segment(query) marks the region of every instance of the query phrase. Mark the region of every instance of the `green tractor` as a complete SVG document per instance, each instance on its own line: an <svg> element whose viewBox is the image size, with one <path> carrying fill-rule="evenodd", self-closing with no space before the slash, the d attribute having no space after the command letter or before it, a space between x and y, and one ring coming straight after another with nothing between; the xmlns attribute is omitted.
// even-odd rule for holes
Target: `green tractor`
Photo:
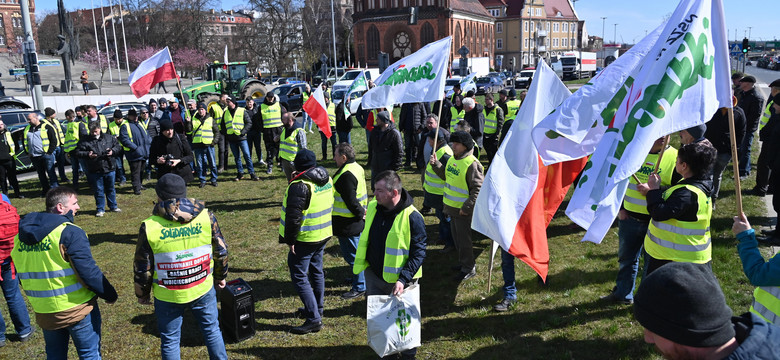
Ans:
<svg viewBox="0 0 780 360"><path fill-rule="evenodd" d="M266 95L267 90L263 82L248 76L247 69L248 62L231 62L226 64L217 61L207 65L207 81L190 86L183 89L184 97L177 91L173 95L182 100L183 104L189 99L197 99L197 101L206 103L209 109L218 104L220 94L225 93L234 96L239 99L245 99L249 97L256 98L262 98Z"/></svg>

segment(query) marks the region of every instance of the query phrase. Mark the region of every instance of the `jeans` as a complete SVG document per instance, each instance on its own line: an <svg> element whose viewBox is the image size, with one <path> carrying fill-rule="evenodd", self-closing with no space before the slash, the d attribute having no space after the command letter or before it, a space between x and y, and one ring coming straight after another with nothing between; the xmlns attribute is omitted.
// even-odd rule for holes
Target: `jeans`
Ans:
<svg viewBox="0 0 780 360"><path fill-rule="evenodd" d="M55 148L53 153L56 163L59 174L59 177L62 182L66 182L68 181L65 170L66 156L61 145Z"/></svg>
<svg viewBox="0 0 780 360"><path fill-rule="evenodd" d="M722 175L724 171L731 159L731 153L718 153L716 159L715 163L713 167L713 175L712 177L713 181L712 188L711 197L713 201L718 198L720 185L722 179Z"/></svg>
<svg viewBox="0 0 780 360"><path fill-rule="evenodd" d="M125 182L126 180L124 166L123 155L119 155L115 157L116 162L115 179L121 182Z"/></svg>
<svg viewBox="0 0 780 360"><path fill-rule="evenodd" d="M338 138L338 142L341 143L347 143L351 144L351 139L350 132L348 131L337 131Z"/></svg>
<svg viewBox="0 0 780 360"><path fill-rule="evenodd" d="M324 292L325 286L323 266L323 255L326 242L319 243L321 244L305 245L298 244L295 248L295 253L288 251L288 265L292 282L302 301L304 306L304 315L308 323L316 322L320 322L322 318L324 307Z"/></svg>
<svg viewBox="0 0 780 360"><path fill-rule="evenodd" d="M454 240L452 234L452 229L450 224L451 220L450 216L444 214L443 210L440 206L440 208L435 208L435 212L438 219L439 219L439 223L438 227L439 231L439 237L440 243L443 243L447 247L451 247L455 246Z"/></svg>
<svg viewBox="0 0 780 360"><path fill-rule="evenodd" d="M109 172L104 174L88 173L88 180L93 188L97 212L104 212L105 210L106 200L108 203L108 207L112 210L118 207L116 200L116 193L114 184L115 182L115 172Z"/></svg>
<svg viewBox="0 0 780 360"><path fill-rule="evenodd" d="M195 155L195 159L197 166L199 170L197 175L201 183L206 181L207 164L211 172L211 183L217 183L218 171L216 165L214 154L214 146L207 146L209 147L197 148L193 149Z"/></svg>
<svg viewBox="0 0 780 360"><path fill-rule="evenodd" d="M183 304L172 303L155 299L154 304L161 341L161 359L180 359L180 345L181 329L183 321L183 314L185 310L190 309L203 335L210 359L227 359L226 349L219 326L216 292L213 286L208 292L199 298L189 303Z"/></svg>
<svg viewBox="0 0 780 360"><path fill-rule="evenodd" d="M254 167L249 152L248 142L246 140L242 140L237 142L228 142L231 150L234 156L235 161L239 177L242 176L244 172L244 168L241 159L241 155L243 155L244 160L247 164L247 168L250 175L255 176Z"/></svg>
<svg viewBox="0 0 780 360"><path fill-rule="evenodd" d="M740 176L750 176L750 163L752 142L754 138L755 132L748 131L746 132L742 142L739 146L739 168Z"/></svg>
<svg viewBox="0 0 780 360"><path fill-rule="evenodd" d="M616 285L613 292L617 298L627 300L633 299L633 293L635 286L639 262L639 257L642 252L645 234L647 233L649 223L638 220L629 216L626 220L619 220L619 227L618 232L619 242L618 257L619 267L616 281Z"/></svg>
<svg viewBox="0 0 780 360"><path fill-rule="evenodd" d="M262 142L262 133L247 133L247 139L250 157L251 160L253 152L257 152L258 164L263 162L262 147L261 148Z"/></svg>
<svg viewBox="0 0 780 360"><path fill-rule="evenodd" d="M31 157L31 162L36 170L44 196L50 188L59 186L58 185L56 174L54 169L55 167L55 163L53 155L49 154L45 154L41 156Z"/></svg>
<svg viewBox="0 0 780 360"><path fill-rule="evenodd" d="M311 131L313 123L313 121L311 117L305 112L303 112L303 126L302 128L306 131Z"/></svg>
<svg viewBox="0 0 780 360"><path fill-rule="evenodd" d="M503 288L504 295L504 299L511 300L517 300L517 291L515 279L515 257L506 251L501 248L501 264L502 274L504 282Z"/></svg>
<svg viewBox="0 0 780 360"><path fill-rule="evenodd" d="M29 333L33 330L30 324L30 318L23 298L19 286L19 279L12 275L11 262L11 258L7 257L0 265L1 276L0 285L5 299L8 306L9 314L14 325L17 334L21 335L25 335ZM1 315L0 317L0 340L5 340L5 336L6 324Z"/></svg>
<svg viewBox="0 0 780 360"><path fill-rule="evenodd" d="M351 270L354 264L358 244L360 235L356 235L352 236L338 236L338 238L342 255L349 266L350 270ZM359 272L361 273L352 276L352 286L351 290L359 292L365 292L365 279L364 272Z"/></svg>
<svg viewBox="0 0 780 360"><path fill-rule="evenodd" d="M72 338L74 345L81 360L88 359L101 359L100 349L101 345L101 314L96 301L93 310L83 319L74 325L56 330L42 330L46 344L45 348L48 360L58 359L67 359L69 338Z"/></svg>

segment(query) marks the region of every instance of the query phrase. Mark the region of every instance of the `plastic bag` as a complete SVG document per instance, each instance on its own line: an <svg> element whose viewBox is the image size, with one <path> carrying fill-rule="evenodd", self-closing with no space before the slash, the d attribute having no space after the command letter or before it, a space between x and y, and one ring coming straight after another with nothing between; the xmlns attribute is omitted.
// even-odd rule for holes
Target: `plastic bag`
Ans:
<svg viewBox="0 0 780 360"><path fill-rule="evenodd" d="M382 295L372 295L367 298L367 329L369 346L381 357L412 349L421 346L421 321L419 284L408 286L400 296Z"/></svg>

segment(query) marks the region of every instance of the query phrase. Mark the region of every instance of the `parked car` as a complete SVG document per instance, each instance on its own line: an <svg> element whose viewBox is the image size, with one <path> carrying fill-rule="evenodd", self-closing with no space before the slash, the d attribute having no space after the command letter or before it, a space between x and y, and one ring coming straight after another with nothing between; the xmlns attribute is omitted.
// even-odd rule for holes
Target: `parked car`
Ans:
<svg viewBox="0 0 780 360"><path fill-rule="evenodd" d="M287 78L286 79L286 83L289 84L296 84L303 83L305 82L296 77L289 77Z"/></svg>
<svg viewBox="0 0 780 360"><path fill-rule="evenodd" d="M351 114L356 113L358 108L362 101L362 97L366 91L359 91L351 94L351 100L348 105L349 105L349 110ZM348 89L337 90L332 92L332 99L334 103L338 105L342 101L343 101L345 96Z"/></svg>
<svg viewBox="0 0 780 360"><path fill-rule="evenodd" d="M278 96L280 104L286 108L290 112L298 111L302 109L303 101L302 93L305 89L305 83L301 83L297 84L287 84L281 85L270 91Z"/></svg>
<svg viewBox="0 0 780 360"><path fill-rule="evenodd" d="M362 71L365 71L366 80L374 80L380 77L381 73L380 73L378 68L369 68L364 70L362 69L355 69L347 71L344 74L339 80L332 85L332 90L337 90L348 89L352 84L355 79L359 76Z"/></svg>
<svg viewBox="0 0 780 360"><path fill-rule="evenodd" d="M515 79L515 88L518 89L528 88L530 85L531 80L535 72L535 70L522 70Z"/></svg>
<svg viewBox="0 0 780 360"><path fill-rule="evenodd" d="M127 112L131 109L135 109L139 114L142 109L147 108L147 104L140 102L119 102L117 103L113 103L104 106L98 109L98 113L104 115L107 119L111 120L116 109L122 110L123 117L127 116Z"/></svg>
<svg viewBox="0 0 780 360"><path fill-rule="evenodd" d="M454 86L460 83L461 79L460 77L454 77L445 80L445 93L449 94L452 90Z"/></svg>
<svg viewBox="0 0 780 360"><path fill-rule="evenodd" d="M502 85L505 84L505 83L507 79L506 75L502 72L491 72L486 75L489 77L498 77L500 80Z"/></svg>
<svg viewBox="0 0 780 360"><path fill-rule="evenodd" d="M15 109L0 109L0 115L9 132L10 131L16 147L16 169L20 172L32 169L32 164L29 154L24 150L23 143L23 131L28 124L27 117L30 113L36 113L43 117L44 115L40 112L36 110L28 108L26 109ZM65 124L62 123L63 131L67 130Z"/></svg>
<svg viewBox="0 0 780 360"><path fill-rule="evenodd" d="M503 81L498 77L494 77L486 76L477 78L476 83L477 88L476 93L478 95L483 95L487 93L496 93L502 89L503 89Z"/></svg>
<svg viewBox="0 0 780 360"><path fill-rule="evenodd" d="M9 109L30 109L31 106L20 100L12 96L2 96L0 99L0 110Z"/></svg>

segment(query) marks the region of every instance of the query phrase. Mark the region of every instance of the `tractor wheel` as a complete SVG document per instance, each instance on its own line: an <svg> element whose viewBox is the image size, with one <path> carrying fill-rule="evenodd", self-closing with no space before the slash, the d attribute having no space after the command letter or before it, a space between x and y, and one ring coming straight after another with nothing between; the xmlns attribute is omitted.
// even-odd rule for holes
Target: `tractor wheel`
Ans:
<svg viewBox="0 0 780 360"><path fill-rule="evenodd" d="M207 110L209 113L213 114L212 107L215 107L220 106L219 103L220 96L216 95L209 95L205 97L204 97L202 101L206 104Z"/></svg>
<svg viewBox="0 0 780 360"><path fill-rule="evenodd" d="M258 83L252 83L245 87L244 91L242 93L242 98L245 99L250 97L254 99L263 98L267 92L266 87Z"/></svg>

